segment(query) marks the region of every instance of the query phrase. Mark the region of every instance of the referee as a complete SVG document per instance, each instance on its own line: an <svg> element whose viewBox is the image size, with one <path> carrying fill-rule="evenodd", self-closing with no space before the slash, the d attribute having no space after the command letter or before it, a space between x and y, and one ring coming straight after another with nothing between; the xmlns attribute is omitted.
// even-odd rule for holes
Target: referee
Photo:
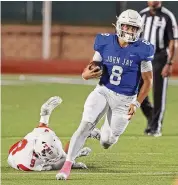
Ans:
<svg viewBox="0 0 178 185"><path fill-rule="evenodd" d="M177 44L178 34L177 25L175 17L172 12L165 8L160 1L148 1L148 7L142 10L140 14L142 17L144 25L144 30L141 36L146 40L147 40L155 46L155 54L154 59L152 63L153 67L153 92L154 108L151 104L148 97L142 102L141 108L143 113L147 119L148 123L147 127L145 130L145 134L150 135L157 137L163 135L161 133L166 101L166 95L168 80L168 76L170 76L172 69L172 65L174 57L175 52L175 47ZM141 80L139 90L144 82Z"/></svg>

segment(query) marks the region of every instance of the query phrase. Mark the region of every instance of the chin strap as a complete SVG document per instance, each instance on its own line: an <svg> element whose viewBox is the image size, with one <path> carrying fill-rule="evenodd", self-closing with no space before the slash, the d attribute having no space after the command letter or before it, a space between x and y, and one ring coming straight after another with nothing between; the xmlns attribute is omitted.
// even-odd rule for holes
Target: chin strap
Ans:
<svg viewBox="0 0 178 185"><path fill-rule="evenodd" d="M116 29L116 26L113 22L112 24Z"/></svg>

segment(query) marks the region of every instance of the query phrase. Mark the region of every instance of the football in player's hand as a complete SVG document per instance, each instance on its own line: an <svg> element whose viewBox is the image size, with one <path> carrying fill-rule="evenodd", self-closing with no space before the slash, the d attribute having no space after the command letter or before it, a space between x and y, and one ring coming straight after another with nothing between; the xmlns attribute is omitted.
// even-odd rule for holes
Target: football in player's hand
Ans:
<svg viewBox="0 0 178 185"><path fill-rule="evenodd" d="M102 70L101 62L96 61L92 61L90 65L89 66L90 71L91 70L98 66L100 68L98 69L97 69L93 72L97 72L101 70Z"/></svg>

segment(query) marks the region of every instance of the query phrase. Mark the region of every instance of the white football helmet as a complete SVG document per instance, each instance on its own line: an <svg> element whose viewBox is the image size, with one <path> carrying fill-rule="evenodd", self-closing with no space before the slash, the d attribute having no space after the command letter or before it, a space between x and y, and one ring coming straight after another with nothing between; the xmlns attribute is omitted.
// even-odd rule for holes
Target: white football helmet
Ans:
<svg viewBox="0 0 178 185"><path fill-rule="evenodd" d="M116 30L118 37L122 38L124 41L129 42L134 42L138 40L143 29L143 24L142 19L140 15L137 11L129 9L121 13L119 17L117 17L116 26ZM133 33L125 31L122 29L122 25L130 25L138 28L137 32L135 34L133 31Z"/></svg>
<svg viewBox="0 0 178 185"><path fill-rule="evenodd" d="M35 142L34 147L34 151L38 156L41 160L48 161L48 160L56 158L59 154L59 153L55 144L55 140L52 135L48 132L45 132L43 133L38 136L36 141Z"/></svg>

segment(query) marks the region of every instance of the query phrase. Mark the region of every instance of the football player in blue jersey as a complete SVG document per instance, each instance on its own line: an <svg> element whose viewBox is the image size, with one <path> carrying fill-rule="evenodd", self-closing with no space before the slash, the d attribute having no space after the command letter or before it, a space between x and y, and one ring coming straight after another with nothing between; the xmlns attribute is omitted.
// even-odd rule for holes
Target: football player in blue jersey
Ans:
<svg viewBox="0 0 178 185"><path fill-rule="evenodd" d="M122 133L124 132L130 120L135 113L137 109L148 94L152 84L152 65L151 61L153 60L154 52L154 47L148 42L139 38L142 31L142 19L138 12L131 10L125 10L117 19L116 26L116 34L98 34L95 40L94 47L95 53L93 57L93 61L101 62L99 66L95 66L91 70L91 63L87 66L82 75L83 78L87 80L93 78L100 77L100 81L96 88L90 93L85 103L82 119L80 125L77 130L73 135L71 139L67 156L66 161L63 167L56 176L56 180L65 180L69 177L73 161L74 161L75 157L84 144L86 139L101 118L106 114L105 122L104 123L99 134L100 144L106 149L117 142ZM137 96L139 83L141 76L144 82L139 94ZM102 68L104 70L98 70Z"/></svg>

